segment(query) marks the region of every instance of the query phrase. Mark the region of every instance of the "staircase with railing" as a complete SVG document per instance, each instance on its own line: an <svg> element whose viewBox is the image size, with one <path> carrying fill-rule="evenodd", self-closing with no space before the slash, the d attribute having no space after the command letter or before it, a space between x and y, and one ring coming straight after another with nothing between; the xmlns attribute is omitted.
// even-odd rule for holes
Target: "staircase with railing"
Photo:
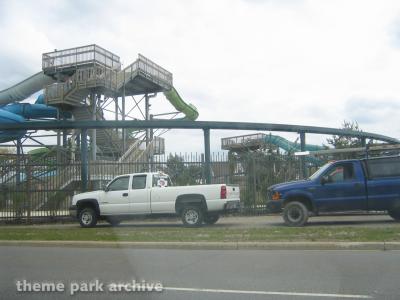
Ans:
<svg viewBox="0 0 400 300"><path fill-rule="evenodd" d="M101 151L105 155L110 156L115 158L119 157L123 150L122 140L116 131L112 129L96 129L96 145ZM79 107L76 107L72 110L75 120L79 121L84 120L88 120L92 119L93 115L88 106L83 106ZM105 120L102 109L96 109L96 120Z"/></svg>
<svg viewBox="0 0 400 300"><path fill-rule="evenodd" d="M123 155L116 161L103 161L101 160L89 162L89 181L109 181L117 175L124 174L142 172L150 170L149 165L151 163L149 159L154 153L153 153L156 141L154 140L149 143L145 149L140 149L144 142L144 139L139 139L132 143L131 145ZM81 165L78 163L71 163L65 167L57 169L56 175L48 178L49 181L46 185L50 187L55 192L63 190L67 190L74 184L78 184L81 180ZM48 196L39 203L33 210L39 210L43 209L52 197Z"/></svg>

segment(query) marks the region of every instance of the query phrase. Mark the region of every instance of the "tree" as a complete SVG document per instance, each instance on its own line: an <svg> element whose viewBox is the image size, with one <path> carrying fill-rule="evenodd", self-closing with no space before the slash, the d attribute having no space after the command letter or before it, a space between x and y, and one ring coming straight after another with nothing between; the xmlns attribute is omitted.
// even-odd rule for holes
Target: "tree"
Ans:
<svg viewBox="0 0 400 300"><path fill-rule="evenodd" d="M165 172L168 174L175 185L191 185L200 184L202 177L202 167L193 163L185 163L184 158L175 154L175 155L170 154L167 161L166 166Z"/></svg>
<svg viewBox="0 0 400 300"><path fill-rule="evenodd" d="M328 144L333 145L335 149L339 149L355 147L361 147L362 143L361 138L357 137L346 136L340 135L333 135L332 138L328 138L327 141ZM357 121L347 121L345 119L342 125L342 129L356 131L362 132L362 131L359 127Z"/></svg>

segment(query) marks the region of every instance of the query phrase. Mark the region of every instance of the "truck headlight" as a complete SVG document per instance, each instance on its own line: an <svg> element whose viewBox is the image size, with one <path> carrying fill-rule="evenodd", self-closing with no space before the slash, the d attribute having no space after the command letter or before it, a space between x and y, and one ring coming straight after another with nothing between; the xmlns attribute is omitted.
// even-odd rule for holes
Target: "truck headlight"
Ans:
<svg viewBox="0 0 400 300"><path fill-rule="evenodd" d="M281 198L281 194L279 192L275 191L272 195L271 199L274 200L280 200Z"/></svg>

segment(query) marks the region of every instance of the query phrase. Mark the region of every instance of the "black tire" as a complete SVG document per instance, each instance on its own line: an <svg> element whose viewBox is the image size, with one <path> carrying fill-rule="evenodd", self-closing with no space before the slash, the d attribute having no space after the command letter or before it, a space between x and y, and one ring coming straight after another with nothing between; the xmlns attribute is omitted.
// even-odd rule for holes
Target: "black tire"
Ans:
<svg viewBox="0 0 400 300"><path fill-rule="evenodd" d="M113 217L109 217L105 220L112 226L117 226L121 223L121 219L120 219Z"/></svg>
<svg viewBox="0 0 400 300"><path fill-rule="evenodd" d="M78 215L80 225L85 228L92 227L96 226L98 218L96 211L93 208L87 207L85 208L83 208L79 213L79 217Z"/></svg>
<svg viewBox="0 0 400 300"><path fill-rule="evenodd" d="M220 216L217 214L209 214L204 216L204 223L209 225L213 225L214 224L218 221Z"/></svg>
<svg viewBox="0 0 400 300"><path fill-rule="evenodd" d="M393 209L388 211L389 216L395 220L396 221L400 221L400 209Z"/></svg>
<svg viewBox="0 0 400 300"><path fill-rule="evenodd" d="M198 206L188 206L183 208L181 216L183 224L187 227L198 227L202 225L203 219L203 213L200 207Z"/></svg>
<svg viewBox="0 0 400 300"><path fill-rule="evenodd" d="M303 203L295 201L291 202L289 202L284 208L283 213L283 217L284 221L287 226L296 227L304 226L306 223L308 219L309 213L307 208Z"/></svg>

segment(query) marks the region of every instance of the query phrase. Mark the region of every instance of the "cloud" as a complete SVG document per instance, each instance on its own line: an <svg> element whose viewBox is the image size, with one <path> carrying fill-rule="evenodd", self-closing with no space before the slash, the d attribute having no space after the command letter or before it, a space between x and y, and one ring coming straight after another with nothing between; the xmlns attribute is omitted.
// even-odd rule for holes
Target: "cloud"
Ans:
<svg viewBox="0 0 400 300"><path fill-rule="evenodd" d="M100 1L11 1L0 1L0 33L3 42L0 51L0 90L40 70L42 52L95 43L119 55L126 66L135 60L138 53L142 53L172 72L174 76L174 84L183 98L198 108L201 120L216 120L298 124L333 127L339 127L344 119L357 119L362 129L396 137L400 136L399 128L393 120L391 110L398 111L391 106L399 96L398 71L400 67L400 53L393 41L398 39L398 26L400 3L396 1L292 1L231 0L211 1L189 0L115 1L111 4ZM173 133L166 144L175 152L180 147L190 150L202 149L201 131L194 141L183 146ZM175 110L160 94L156 99L152 99L152 114ZM326 139L309 136L314 143ZM236 135L227 131L226 135Z"/></svg>
<svg viewBox="0 0 400 300"><path fill-rule="evenodd" d="M350 119L358 122L362 124L371 124L373 125L388 121L389 118L395 120L400 112L400 104L399 100L383 99L353 98L355 99L350 99L346 102L345 109L348 113L347 115Z"/></svg>

